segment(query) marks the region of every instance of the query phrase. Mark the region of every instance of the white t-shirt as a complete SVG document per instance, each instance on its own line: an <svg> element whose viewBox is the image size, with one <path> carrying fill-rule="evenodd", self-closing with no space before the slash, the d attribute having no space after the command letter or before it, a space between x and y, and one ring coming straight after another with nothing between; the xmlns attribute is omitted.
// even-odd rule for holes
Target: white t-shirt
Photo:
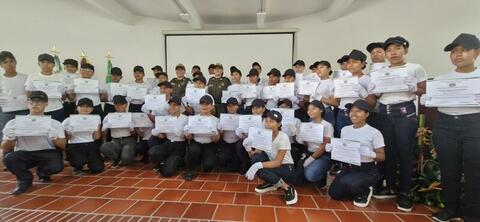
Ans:
<svg viewBox="0 0 480 222"><path fill-rule="evenodd" d="M18 73L13 77L7 77L3 75L0 75L0 97L9 97L21 95L26 95L25 84L27 80L28 76L29 75ZM25 109L22 110L27 110L28 108L27 104L25 104ZM19 111L17 110L11 110L14 111Z"/></svg>
<svg viewBox="0 0 480 222"><path fill-rule="evenodd" d="M272 150L270 151L265 151L265 152L268 156L270 160L274 160L276 157L279 150L287 150L287 151L282 161L282 164L292 164L294 163L291 154L290 149L291 151L291 145L289 140L288 135L283 132L279 131L275 139L273 139L272 146Z"/></svg>
<svg viewBox="0 0 480 222"><path fill-rule="evenodd" d="M411 101L416 99L416 94L411 92L393 92L389 93L384 93L380 96L379 101L381 104L388 105ZM426 81L427 79L426 71L425 70L421 65L413 63L408 63L403 66L390 68L390 69L401 68L407 68L407 72L409 76L415 77L417 81L417 83L419 82Z"/></svg>
<svg viewBox="0 0 480 222"><path fill-rule="evenodd" d="M178 142L185 141L184 132L183 134L185 125L187 125L188 121L188 117L182 114L181 114L177 117L177 123L175 126L174 133L167 133L166 136L171 142ZM152 135L154 136L158 136L159 132L154 129L152 129Z"/></svg>
<svg viewBox="0 0 480 222"><path fill-rule="evenodd" d="M196 103L192 103L186 94L181 100L182 100L182 104L184 107L189 106L191 106L193 108L194 112L194 114L196 114L200 113L200 106L199 101ZM213 101L214 101L213 97L210 94L206 93L205 95L209 96L212 100Z"/></svg>
<svg viewBox="0 0 480 222"><path fill-rule="evenodd" d="M218 125L219 119L216 117L212 115L208 115L211 119L213 128L210 130L216 132L213 134L193 134L193 139L197 142L202 144L211 143L212 141L212 137L213 135L218 133L217 127ZM188 134L188 130L183 129L186 131L187 131ZM188 119L187 122L188 124ZM188 126L187 124L186 126Z"/></svg>
<svg viewBox="0 0 480 222"><path fill-rule="evenodd" d="M94 131L86 132L71 132L70 129L70 117L67 117L62 123L64 129L69 136L70 134L70 138L68 141L69 144L88 143L94 141L93 136Z"/></svg>
<svg viewBox="0 0 480 222"><path fill-rule="evenodd" d="M283 124L282 122L282 127L281 131L285 133L289 138L290 143L294 143L294 136L296 136L300 128L301 120L297 118L293 118L294 121L287 124ZM292 125L293 123L293 127L291 129L290 125Z"/></svg>
<svg viewBox="0 0 480 222"><path fill-rule="evenodd" d="M321 119L323 120L319 123L324 126L323 131L323 137L325 137L332 138L334 133L334 129L332 124L329 122L323 119ZM307 142L309 152L314 152L320 147L321 143Z"/></svg>
<svg viewBox="0 0 480 222"><path fill-rule="evenodd" d="M334 87L333 80L331 79L324 79L326 80L321 80L320 79L319 84L315 92L310 98L310 102L316 100L321 101L322 97L333 97L334 93ZM325 107L329 107L329 105L324 104Z"/></svg>
<svg viewBox="0 0 480 222"><path fill-rule="evenodd" d="M469 114L480 113L480 107L439 107L438 110L440 112L449 115L464 115ZM435 77L435 79L451 79L472 78L480 78L480 69L477 68L475 71L468 73L459 73L454 71L448 74L446 74Z"/></svg>
<svg viewBox="0 0 480 222"><path fill-rule="evenodd" d="M99 93L95 94L91 94L81 93L76 94L76 101L77 101L83 98L88 98L92 100L94 106L100 105L101 101L100 98L100 94L103 94L107 92L106 87L103 83L99 83L99 85L98 89Z"/></svg>
<svg viewBox="0 0 480 222"><path fill-rule="evenodd" d="M364 74L363 76L358 79L358 82L361 88L362 87L367 93L367 94L371 94L371 92L374 88L375 87L371 80L370 76ZM355 102L355 101L359 99L363 99L365 98L361 98L360 95L358 97L346 98L341 98L340 101L339 108L342 109L346 109L345 106L346 104Z"/></svg>
<svg viewBox="0 0 480 222"><path fill-rule="evenodd" d="M367 124L360 128L355 128L351 125L343 127L341 131L341 139L352 141L355 141L360 143L362 147L366 147L373 151L376 149L381 148L385 146L383 136L380 131L374 128ZM361 156L361 162L367 163L375 161L372 158Z"/></svg>
<svg viewBox="0 0 480 222"><path fill-rule="evenodd" d="M111 130L110 128L112 138L116 138L127 137L131 136L131 131L134 131L134 128L112 128ZM104 126L109 121L109 117L108 115L104 118L103 122Z"/></svg>
<svg viewBox="0 0 480 222"><path fill-rule="evenodd" d="M67 88L64 83L64 79L62 75L56 74L55 73L51 75L44 75L40 73L37 74L35 74L29 75L25 84L25 90L28 91L33 91L37 90L34 85L35 80L36 81L49 82L56 82L61 84L61 88L60 86L58 90L63 95L64 95ZM45 112L49 112L58 110L63 108L62 99L60 98L49 98L48 101L48 105L45 110Z"/></svg>
<svg viewBox="0 0 480 222"><path fill-rule="evenodd" d="M229 143L229 144L238 142L240 139L240 138L236 133L235 131L231 130L222 130L223 128L222 123L221 125L220 120L217 126L217 127L219 131L222 131L222 136L223 140L227 143Z"/></svg>
<svg viewBox="0 0 480 222"><path fill-rule="evenodd" d="M16 144L14 150L15 151L36 151L50 149L56 149L52 139L47 136L21 136L17 137L15 136L11 136L15 129L15 119L8 121L3 130L3 140L16 140ZM58 138L65 138L64 130L61 123L57 120L51 119L50 134Z"/></svg>

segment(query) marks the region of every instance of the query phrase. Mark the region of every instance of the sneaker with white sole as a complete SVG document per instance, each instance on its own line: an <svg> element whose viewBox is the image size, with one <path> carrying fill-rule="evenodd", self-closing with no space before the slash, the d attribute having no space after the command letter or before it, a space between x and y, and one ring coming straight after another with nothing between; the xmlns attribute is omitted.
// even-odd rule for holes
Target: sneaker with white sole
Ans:
<svg viewBox="0 0 480 222"><path fill-rule="evenodd" d="M292 205L296 203L297 203L298 199L297 193L295 189L291 184L285 191L285 197L286 205Z"/></svg>
<svg viewBox="0 0 480 222"><path fill-rule="evenodd" d="M270 191L274 191L278 189L279 187L273 184L268 183L265 183L261 184L255 187L255 191L258 193L265 193Z"/></svg>
<svg viewBox="0 0 480 222"><path fill-rule="evenodd" d="M368 206L372 196L373 190L373 188L371 187L369 187L367 192L364 193L359 195L354 199L353 204L358 207L364 208Z"/></svg>

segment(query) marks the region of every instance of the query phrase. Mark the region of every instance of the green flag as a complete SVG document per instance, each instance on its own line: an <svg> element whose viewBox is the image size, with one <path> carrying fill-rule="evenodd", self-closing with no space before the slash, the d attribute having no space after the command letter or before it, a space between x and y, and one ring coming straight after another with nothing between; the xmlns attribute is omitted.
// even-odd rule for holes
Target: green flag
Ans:
<svg viewBox="0 0 480 222"><path fill-rule="evenodd" d="M55 73L58 73L62 71L63 70L62 68L62 64L58 56L55 53L54 57L55 65Z"/></svg>
<svg viewBox="0 0 480 222"><path fill-rule="evenodd" d="M112 66L111 59L108 59L107 64L107 73L105 82L107 83L111 83L112 81L112 77L111 72Z"/></svg>

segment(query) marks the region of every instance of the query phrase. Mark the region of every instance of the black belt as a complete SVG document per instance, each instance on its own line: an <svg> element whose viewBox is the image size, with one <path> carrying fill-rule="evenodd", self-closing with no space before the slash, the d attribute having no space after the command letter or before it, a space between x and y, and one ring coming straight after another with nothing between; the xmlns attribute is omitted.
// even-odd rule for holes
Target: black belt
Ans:
<svg viewBox="0 0 480 222"><path fill-rule="evenodd" d="M414 103L412 102L414 101L406 101L408 102L403 102L395 104L391 104L387 105L383 104L380 103L378 106L378 113L384 113L388 114L393 113L404 113L402 114L414 113L416 112L416 108Z"/></svg>
<svg viewBox="0 0 480 222"><path fill-rule="evenodd" d="M458 119L475 118L480 118L480 113L476 113L460 115L449 115L444 113L440 113L440 117L445 118L454 119Z"/></svg>

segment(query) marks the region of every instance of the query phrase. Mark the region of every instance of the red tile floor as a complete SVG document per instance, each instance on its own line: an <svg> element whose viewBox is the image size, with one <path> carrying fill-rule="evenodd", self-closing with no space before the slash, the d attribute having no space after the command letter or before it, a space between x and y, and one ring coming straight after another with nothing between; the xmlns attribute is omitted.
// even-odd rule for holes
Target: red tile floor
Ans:
<svg viewBox="0 0 480 222"><path fill-rule="evenodd" d="M72 167L66 167L64 171L54 176L51 184L41 184L36 181L28 193L16 197L7 193L15 187L15 178L8 172L0 172L0 221L52 221L56 222L65 221L217 221L285 221L300 222L304 221L317 222L341 221L352 222L374 221L385 222L406 221L410 222L431 221L428 217L434 209L418 204L412 213L403 213L397 210L392 201L373 201L369 207L363 209L355 207L350 201L335 201L326 196L326 190L319 190L313 186L298 187L299 201L295 206L285 207L282 193L279 191L261 195L255 193L254 188L260 181L249 182L238 174L222 173L210 173L200 174L193 182L185 182L180 175L172 178L163 178L154 173L151 165L138 164L132 166L108 170L98 175L72 176Z"/></svg>

